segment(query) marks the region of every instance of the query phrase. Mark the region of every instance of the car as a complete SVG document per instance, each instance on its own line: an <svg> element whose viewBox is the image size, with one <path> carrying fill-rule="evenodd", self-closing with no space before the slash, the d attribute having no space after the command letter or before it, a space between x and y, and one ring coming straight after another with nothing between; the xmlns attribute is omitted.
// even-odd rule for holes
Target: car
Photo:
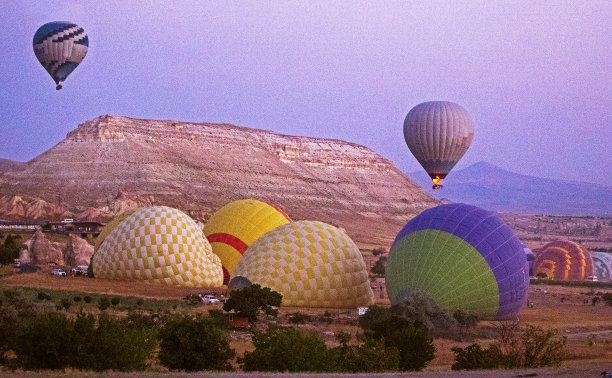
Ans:
<svg viewBox="0 0 612 378"><path fill-rule="evenodd" d="M71 269L71 273L75 275L87 275L88 267L87 265L79 265L76 267Z"/></svg>
<svg viewBox="0 0 612 378"><path fill-rule="evenodd" d="M220 301L213 295L208 294L206 295L199 295L203 302L206 303L219 303Z"/></svg>
<svg viewBox="0 0 612 378"><path fill-rule="evenodd" d="M598 282L598 278L595 276L589 276L585 279L587 280L585 281Z"/></svg>
<svg viewBox="0 0 612 378"><path fill-rule="evenodd" d="M65 271L61 269L53 269L51 272L52 275L56 275L62 277L66 277L67 275Z"/></svg>

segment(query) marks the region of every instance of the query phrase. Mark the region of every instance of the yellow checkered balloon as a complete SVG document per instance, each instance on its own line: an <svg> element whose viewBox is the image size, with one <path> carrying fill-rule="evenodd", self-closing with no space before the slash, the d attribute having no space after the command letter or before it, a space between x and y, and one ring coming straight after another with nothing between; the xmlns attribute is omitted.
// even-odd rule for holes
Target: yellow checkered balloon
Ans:
<svg viewBox="0 0 612 378"><path fill-rule="evenodd" d="M193 219L177 209L163 206L139 208L115 226L101 243L93 257L93 269L95 277L122 280L140 280L178 286L213 287L222 286L223 275L220 258L212 253L212 248Z"/></svg>
<svg viewBox="0 0 612 378"><path fill-rule="evenodd" d="M262 236L249 247L234 269L234 276L243 276L252 282L279 292L283 295L282 305L301 307L318 307L351 308L371 305L374 301L363 257L354 242L340 229L320 221L299 221L280 226Z"/></svg>

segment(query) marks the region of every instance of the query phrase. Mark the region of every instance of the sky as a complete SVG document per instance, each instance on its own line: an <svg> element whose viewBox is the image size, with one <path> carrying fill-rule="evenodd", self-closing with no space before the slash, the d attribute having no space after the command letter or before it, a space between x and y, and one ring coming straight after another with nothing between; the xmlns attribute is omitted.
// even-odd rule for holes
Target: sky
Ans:
<svg viewBox="0 0 612 378"><path fill-rule="evenodd" d="M289 134L346 140L372 148L407 173L421 169L403 140L403 121L410 108L424 101L443 100L455 102L467 109L474 121L475 136L471 146L455 170L483 161L523 174L612 185L612 1L476 0L464 1L113 1L0 1L0 61L5 78L0 85L0 158L27 162L58 143L80 123L104 114L154 119L227 123ZM39 26L49 21L71 21L83 27L89 38L89 50L83 62L68 78L60 92L32 52L32 37Z"/></svg>

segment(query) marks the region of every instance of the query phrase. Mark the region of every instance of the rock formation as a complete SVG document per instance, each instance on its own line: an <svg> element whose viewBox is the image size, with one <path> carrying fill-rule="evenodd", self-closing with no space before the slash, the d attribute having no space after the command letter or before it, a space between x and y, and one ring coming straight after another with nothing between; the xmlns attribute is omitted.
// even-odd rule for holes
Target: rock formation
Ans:
<svg viewBox="0 0 612 378"><path fill-rule="evenodd" d="M75 234L70 234L70 238L67 244L62 251L63 255L64 263L68 266L73 267L79 265L89 265L90 260L94 252L94 247L90 244L84 239Z"/></svg>
<svg viewBox="0 0 612 378"><path fill-rule="evenodd" d="M116 116L101 116L80 125L58 144L15 171L0 174L0 196L28 195L70 210L77 219L106 220L126 206L157 204L174 206L203 221L214 211L229 201L244 198L255 198L279 205L294 219L320 220L344 228L356 242L376 246L388 246L405 222L425 209L437 205L438 201L425 192L395 167L392 162L363 146L343 141L308 137L282 135L269 131L245 128L226 124L194 123L135 119ZM0 218L5 218L6 212L0 212Z"/></svg>
<svg viewBox="0 0 612 378"><path fill-rule="evenodd" d="M19 254L19 258L22 263L23 264L44 265L53 262L59 265L64 265L64 260L63 247L62 243L50 241L41 230L37 230L31 238L23 244Z"/></svg>

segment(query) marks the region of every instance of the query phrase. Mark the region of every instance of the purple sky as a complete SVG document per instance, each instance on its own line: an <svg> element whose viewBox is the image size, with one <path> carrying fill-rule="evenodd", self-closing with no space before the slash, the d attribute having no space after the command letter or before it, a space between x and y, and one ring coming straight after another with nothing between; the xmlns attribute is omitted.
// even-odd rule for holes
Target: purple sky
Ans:
<svg viewBox="0 0 612 378"><path fill-rule="evenodd" d="M4 27L0 37L0 50L4 80L0 87L0 158L28 161L59 142L80 123L102 114L199 122L221 122L291 134L342 139L372 147L407 173L421 168L404 144L402 127L406 112L422 101L447 100L462 104L472 115L475 125L474 142L456 169L482 160L524 174L612 184L612 3L608 1L383 1L237 1L233 2L175 1L45 1L0 1L0 19ZM39 25L58 20L75 22L86 29L91 47L84 61L67 80L62 91L55 91L53 82L35 58L31 40Z"/></svg>

